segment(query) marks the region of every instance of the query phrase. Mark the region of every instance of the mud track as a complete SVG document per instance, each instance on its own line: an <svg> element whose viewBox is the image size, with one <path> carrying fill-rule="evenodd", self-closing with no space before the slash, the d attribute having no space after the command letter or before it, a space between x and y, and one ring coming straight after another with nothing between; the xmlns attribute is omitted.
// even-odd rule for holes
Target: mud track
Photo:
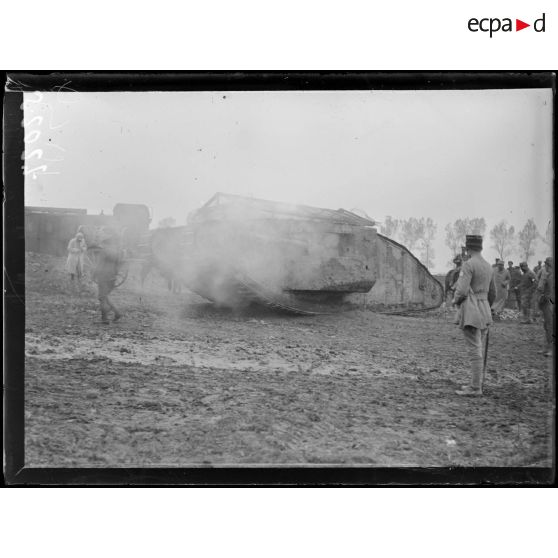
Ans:
<svg viewBox="0 0 558 558"><path fill-rule="evenodd" d="M444 310L413 316L395 316L356 311L335 315L296 317L255 310L238 314L217 309L190 293L168 294L162 279L152 276L142 290L135 274L112 297L126 317L108 326L100 325L93 285L87 282L78 289L68 283L61 260L30 254L27 261L25 390L26 465L36 467L106 467L271 464L334 464L384 466L545 466L551 465L553 396L551 362L542 355L544 334L540 323L524 327L513 320L496 323L492 329L486 395L481 398L459 398L453 391L469 378L461 353L464 346L459 329Z"/></svg>

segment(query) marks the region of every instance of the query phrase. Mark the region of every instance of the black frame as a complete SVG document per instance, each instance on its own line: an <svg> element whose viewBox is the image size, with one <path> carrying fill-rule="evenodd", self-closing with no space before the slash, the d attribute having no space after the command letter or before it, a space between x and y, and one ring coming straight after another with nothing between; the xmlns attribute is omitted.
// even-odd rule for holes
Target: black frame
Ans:
<svg viewBox="0 0 558 558"><path fill-rule="evenodd" d="M471 485L498 486L513 485L546 486L555 482L555 468L514 468L494 467L472 468L394 468L309 466L305 467L223 467L213 466L189 468L24 468L24 366L25 288L24 178L21 168L21 156L24 144L23 113L23 92L42 91L189 91L234 90L421 89L476 89L551 88L556 99L556 75L552 72L333 72L179 72L169 73L105 72L101 73L51 72L8 73L4 101L4 174L5 178L4 263L5 296L4 331L5 420L4 435L6 458L3 480L10 485L137 485L320 486L417 486Z"/></svg>

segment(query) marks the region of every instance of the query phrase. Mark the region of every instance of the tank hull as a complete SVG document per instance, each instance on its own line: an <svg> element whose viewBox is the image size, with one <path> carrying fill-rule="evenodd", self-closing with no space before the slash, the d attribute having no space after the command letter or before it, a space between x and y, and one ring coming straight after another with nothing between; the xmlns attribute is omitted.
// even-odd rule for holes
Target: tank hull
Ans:
<svg viewBox="0 0 558 558"><path fill-rule="evenodd" d="M438 307L443 301L443 290L440 284L406 248L377 233L372 221L342 210L335 211L281 204L232 196L216 196L194 215L188 227L176 233L174 253L179 254L175 266L183 282L197 294L220 305L235 308L243 307L254 303L301 314L334 312L356 307L376 310L411 309L428 309Z"/></svg>

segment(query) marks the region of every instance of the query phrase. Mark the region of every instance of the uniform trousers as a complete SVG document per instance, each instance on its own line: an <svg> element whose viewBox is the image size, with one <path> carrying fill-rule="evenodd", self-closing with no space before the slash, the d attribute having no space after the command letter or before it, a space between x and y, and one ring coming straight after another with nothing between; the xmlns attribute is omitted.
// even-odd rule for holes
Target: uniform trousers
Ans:
<svg viewBox="0 0 558 558"><path fill-rule="evenodd" d="M514 287L515 288L510 288L508 296L509 298L509 303L510 305L515 307L517 304L517 310L521 310L521 301L520 292L518 288Z"/></svg>
<svg viewBox="0 0 558 558"><path fill-rule="evenodd" d="M533 301L533 293L531 289L527 291L521 292L521 308L523 316L525 320L530 320L531 316Z"/></svg>
<svg viewBox="0 0 558 558"><path fill-rule="evenodd" d="M464 326L463 331L467 348L467 355L468 359L471 364L472 379L471 380L471 387L476 390L482 389L484 377L484 354L488 329L480 329L469 326Z"/></svg>
<svg viewBox="0 0 558 558"><path fill-rule="evenodd" d="M504 310L506 302L508 298L508 288L500 287L497 291L497 295L495 300L492 306L493 311L497 314L500 314Z"/></svg>
<svg viewBox="0 0 558 558"><path fill-rule="evenodd" d="M98 283L98 297L100 302L101 312L103 317L106 317L107 313L112 310L116 314L118 313L116 309L109 300L108 296L112 291L115 287L115 279L111 280L100 280Z"/></svg>

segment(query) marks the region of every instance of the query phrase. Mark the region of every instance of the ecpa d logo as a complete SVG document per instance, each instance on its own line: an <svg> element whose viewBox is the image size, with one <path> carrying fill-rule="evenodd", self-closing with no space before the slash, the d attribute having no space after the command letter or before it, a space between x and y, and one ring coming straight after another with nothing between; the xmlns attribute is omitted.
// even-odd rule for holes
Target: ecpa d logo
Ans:
<svg viewBox="0 0 558 558"><path fill-rule="evenodd" d="M515 21L515 29L512 22L513 18L480 18L482 19L472 18L468 20L468 29L472 32L488 32L491 39L493 34L499 32L507 32L520 31L529 27L532 25L516 18ZM535 32L545 32L545 13L533 22L532 27Z"/></svg>

